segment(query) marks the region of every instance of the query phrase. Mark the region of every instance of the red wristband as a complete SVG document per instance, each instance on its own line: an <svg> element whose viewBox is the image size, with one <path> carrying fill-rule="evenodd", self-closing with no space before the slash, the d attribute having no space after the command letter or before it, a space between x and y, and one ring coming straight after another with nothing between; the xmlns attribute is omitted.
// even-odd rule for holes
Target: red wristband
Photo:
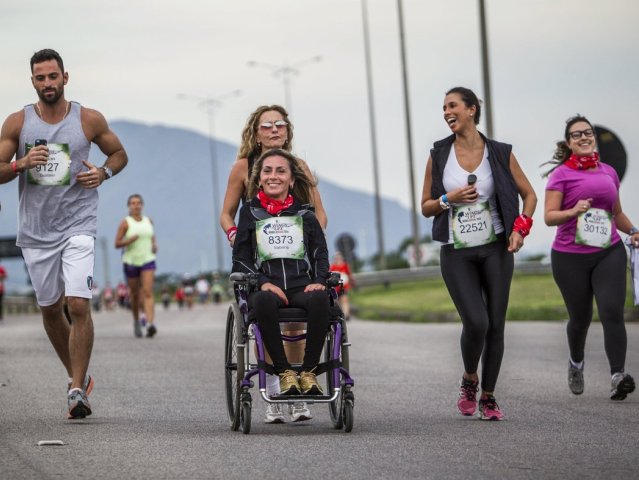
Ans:
<svg viewBox="0 0 639 480"><path fill-rule="evenodd" d="M514 221L512 230L518 232L521 236L525 238L529 234L533 224L533 219L524 214L520 214Z"/></svg>
<svg viewBox="0 0 639 480"><path fill-rule="evenodd" d="M226 235L229 242L236 236L238 228L234 226L232 227L231 227L226 231Z"/></svg>
<svg viewBox="0 0 639 480"><path fill-rule="evenodd" d="M17 175L20 173L17 169L17 161L13 161L12 163L11 161L11 167L13 172Z"/></svg>

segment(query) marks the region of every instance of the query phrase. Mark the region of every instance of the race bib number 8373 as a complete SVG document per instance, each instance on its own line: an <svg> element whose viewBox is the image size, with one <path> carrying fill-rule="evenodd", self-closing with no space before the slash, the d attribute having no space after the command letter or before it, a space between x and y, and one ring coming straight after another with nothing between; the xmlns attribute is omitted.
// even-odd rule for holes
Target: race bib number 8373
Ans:
<svg viewBox="0 0 639 480"><path fill-rule="evenodd" d="M303 220L301 216L287 216L283 217L273 217L256 222L256 230L258 257L263 261L279 258L303 259L305 255L303 228Z"/></svg>

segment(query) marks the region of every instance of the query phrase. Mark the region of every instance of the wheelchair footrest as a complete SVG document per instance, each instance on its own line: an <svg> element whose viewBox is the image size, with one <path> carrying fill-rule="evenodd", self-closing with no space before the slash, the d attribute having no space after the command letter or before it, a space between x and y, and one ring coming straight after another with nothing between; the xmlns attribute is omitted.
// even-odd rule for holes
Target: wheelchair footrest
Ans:
<svg viewBox="0 0 639 480"><path fill-rule="evenodd" d="M299 402L321 400L328 400L332 397L329 395L271 395L269 398L273 400L279 400L277 401L286 400L292 402Z"/></svg>

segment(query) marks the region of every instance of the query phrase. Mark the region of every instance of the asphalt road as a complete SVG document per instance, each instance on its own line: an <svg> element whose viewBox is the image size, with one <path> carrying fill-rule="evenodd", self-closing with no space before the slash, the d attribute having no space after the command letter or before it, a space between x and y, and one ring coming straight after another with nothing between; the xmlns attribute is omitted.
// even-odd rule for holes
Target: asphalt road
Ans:
<svg viewBox="0 0 639 480"><path fill-rule="evenodd" d="M457 415L455 405L461 367L458 324L415 325L356 321L350 322L351 372L355 379L355 429L350 434L332 429L326 405L312 406L314 418L311 422L263 425L264 402L254 400L252 434L231 433L227 422L223 381L223 350L226 307L207 306L188 311L158 312L159 335L152 339L134 339L127 312L94 313L96 339L90 371L97 380L91 399L94 415L80 421L66 420L66 375L50 346L37 315L6 318L0 327L0 479L46 479L71 478L121 479L350 478L356 479L399 478L559 478L639 478L639 392L620 403L608 400L609 377L600 324L593 324L587 346L585 395L576 398L569 393L566 381L567 350L563 323L521 322L507 324L506 352L496 395L508 419L502 422L485 422ZM628 325L629 341L627 370L639 377L639 324ZM37 446L39 440L63 440L64 446Z"/></svg>

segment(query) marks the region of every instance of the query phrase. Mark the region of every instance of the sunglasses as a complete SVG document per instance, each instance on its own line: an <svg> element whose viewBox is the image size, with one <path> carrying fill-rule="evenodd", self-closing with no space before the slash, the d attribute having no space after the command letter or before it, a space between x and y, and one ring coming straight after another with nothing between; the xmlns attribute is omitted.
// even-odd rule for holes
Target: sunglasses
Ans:
<svg viewBox="0 0 639 480"><path fill-rule="evenodd" d="M569 133L570 138L574 140L576 140L580 139L583 134L586 137L593 137L594 133L593 129L585 129L587 130L579 131L574 131Z"/></svg>
<svg viewBox="0 0 639 480"><path fill-rule="evenodd" d="M270 130L274 128L275 127L279 130L285 128L288 124L286 121L282 120L278 120L274 122L265 122L260 124L259 127L263 130Z"/></svg>

